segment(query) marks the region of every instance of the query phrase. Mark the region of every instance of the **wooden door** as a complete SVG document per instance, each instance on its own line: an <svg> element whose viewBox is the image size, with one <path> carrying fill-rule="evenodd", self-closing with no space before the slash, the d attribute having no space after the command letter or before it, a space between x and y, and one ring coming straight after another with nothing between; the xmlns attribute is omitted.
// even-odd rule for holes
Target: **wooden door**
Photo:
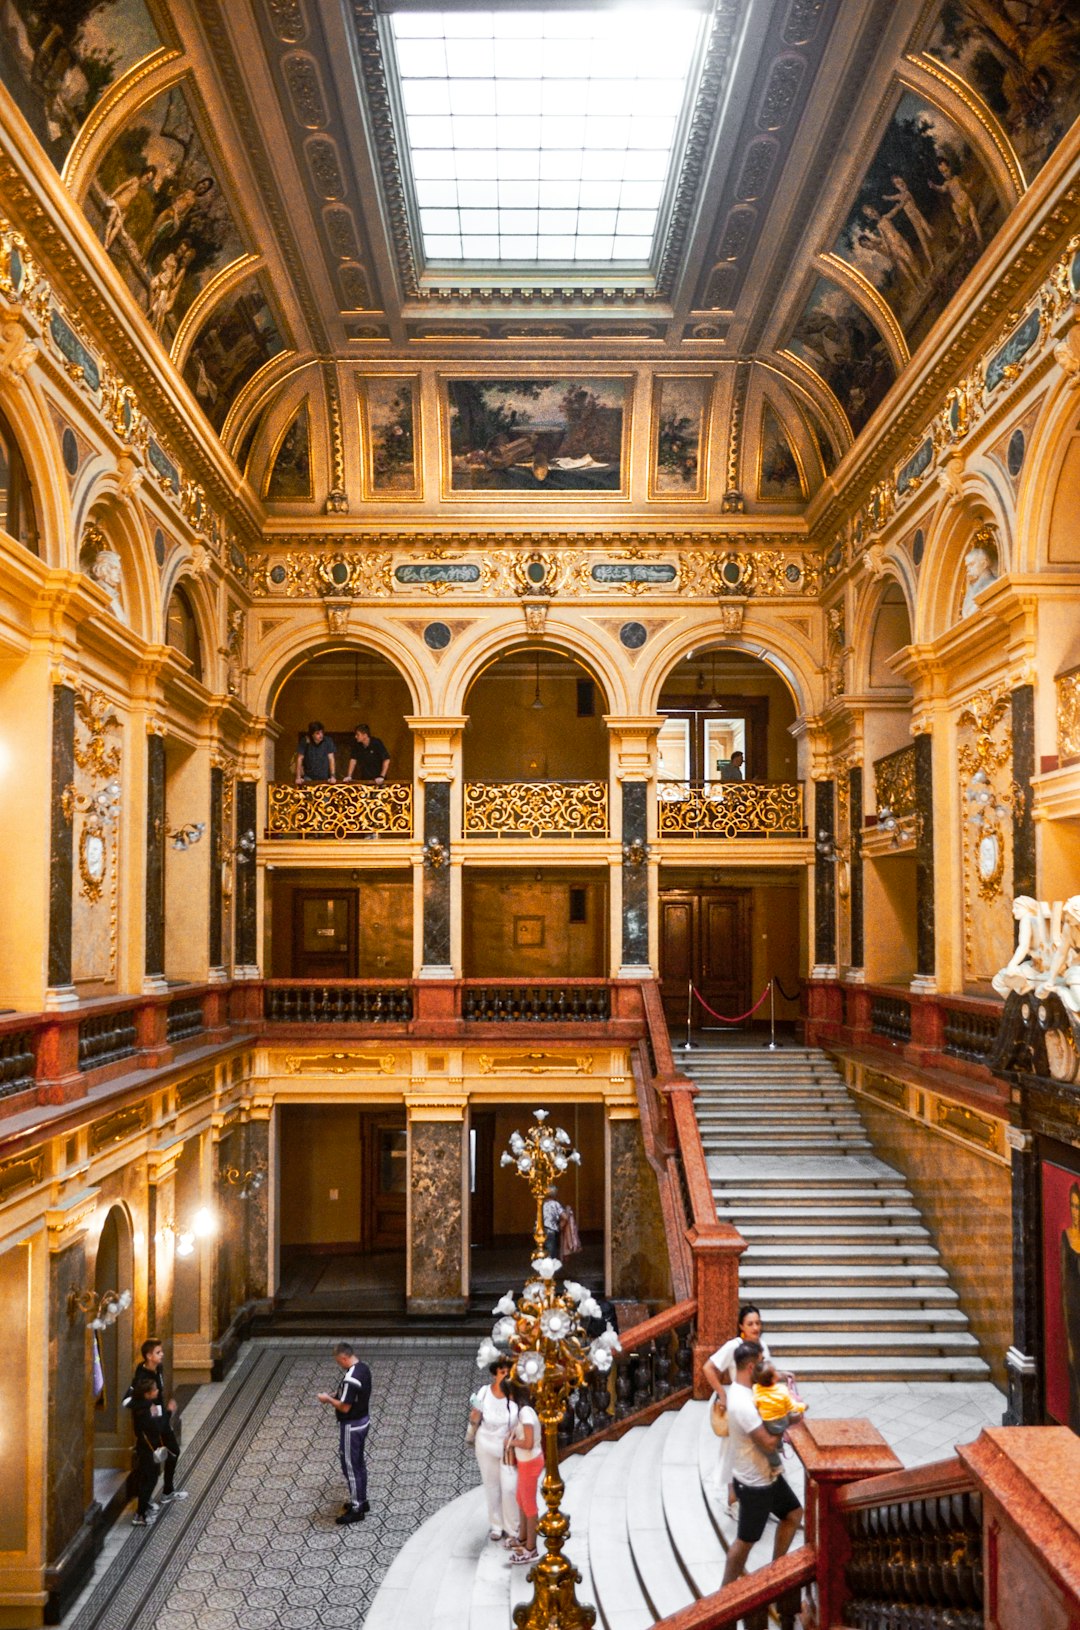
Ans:
<svg viewBox="0 0 1080 1630"><path fill-rule="evenodd" d="M662 1001L669 1026L674 1032L685 1025L687 1013L688 982L696 977L698 902L697 893L680 891L663 891L660 897L660 964Z"/></svg>
<svg viewBox="0 0 1080 1630"><path fill-rule="evenodd" d="M337 889L296 889L293 898L293 977L331 980L356 977L357 955L356 890Z"/></svg>
<svg viewBox="0 0 1080 1630"><path fill-rule="evenodd" d="M695 982L704 1000L716 1013L732 1017L745 1013L750 1005L750 900L748 890L704 891L700 897L699 914L699 960L700 978ZM708 1025L712 1021L706 1016L695 1021Z"/></svg>
<svg viewBox="0 0 1080 1630"><path fill-rule="evenodd" d="M365 1248L375 1251L405 1248L407 1239L406 1206L408 1172L407 1149L407 1132L403 1115L373 1114L365 1117L365 1166L363 1230Z"/></svg>
<svg viewBox="0 0 1080 1630"><path fill-rule="evenodd" d="M662 891L660 898L660 967L662 1000L667 1021L674 1034L682 1034L686 1025L688 986L691 982L707 1004L717 1013L733 1017L746 1011L750 1004L750 894L748 890L690 889ZM695 1000L693 1007L693 1028L714 1023Z"/></svg>

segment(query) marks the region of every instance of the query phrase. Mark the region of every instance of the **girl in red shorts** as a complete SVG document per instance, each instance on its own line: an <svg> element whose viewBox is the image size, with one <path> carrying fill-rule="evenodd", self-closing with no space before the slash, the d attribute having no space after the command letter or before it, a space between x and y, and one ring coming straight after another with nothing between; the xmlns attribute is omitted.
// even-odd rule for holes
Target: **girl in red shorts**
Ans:
<svg viewBox="0 0 1080 1630"><path fill-rule="evenodd" d="M529 1390L519 1386L515 1390L519 1408L517 1424L509 1440L515 1457L517 1474L516 1497L522 1516L520 1544L511 1551L511 1565L527 1565L537 1560L536 1538L538 1515L538 1484L544 1469L544 1455L541 1426L536 1412L529 1401Z"/></svg>

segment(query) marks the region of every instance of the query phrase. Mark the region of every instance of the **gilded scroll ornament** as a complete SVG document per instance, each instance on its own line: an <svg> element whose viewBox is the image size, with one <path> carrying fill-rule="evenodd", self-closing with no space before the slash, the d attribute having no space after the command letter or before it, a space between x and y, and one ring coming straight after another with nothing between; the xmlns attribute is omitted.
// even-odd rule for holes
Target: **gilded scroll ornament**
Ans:
<svg viewBox="0 0 1080 1630"><path fill-rule="evenodd" d="M897 821L916 812L916 752L913 743L874 762L876 808L879 813L887 809Z"/></svg>
<svg viewBox="0 0 1080 1630"><path fill-rule="evenodd" d="M1055 680L1056 698L1058 755L1061 763L1066 764L1080 757L1080 666L1058 676Z"/></svg>
<svg viewBox="0 0 1080 1630"><path fill-rule="evenodd" d="M607 784L603 782L466 782L464 790L464 831L467 836L519 837L607 835Z"/></svg>
<svg viewBox="0 0 1080 1630"><path fill-rule="evenodd" d="M288 783L270 783L266 834L270 837L329 838L343 839L369 836L408 838L412 836L412 787L407 783L392 783L381 786L366 783L310 784L298 787Z"/></svg>
<svg viewBox="0 0 1080 1630"><path fill-rule="evenodd" d="M542 1051L487 1054L477 1054L476 1062L479 1075L511 1074L537 1076L541 1075L592 1074L594 1067L594 1056L589 1054L555 1053Z"/></svg>
<svg viewBox="0 0 1080 1630"><path fill-rule="evenodd" d="M320 1075L378 1074L387 1075L392 1074L396 1067L396 1056L392 1054L371 1055L343 1052L332 1052L318 1055L287 1055L285 1061L286 1072L291 1075L315 1074Z"/></svg>
<svg viewBox="0 0 1080 1630"><path fill-rule="evenodd" d="M662 784L658 815L658 829L660 837L765 838L798 838L804 836L803 789L800 783L720 783L666 782Z"/></svg>

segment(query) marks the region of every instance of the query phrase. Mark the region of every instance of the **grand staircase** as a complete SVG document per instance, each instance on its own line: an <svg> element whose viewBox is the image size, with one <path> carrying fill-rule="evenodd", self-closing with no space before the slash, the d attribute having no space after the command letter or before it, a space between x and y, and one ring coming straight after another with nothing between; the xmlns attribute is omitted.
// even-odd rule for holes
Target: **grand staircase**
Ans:
<svg viewBox="0 0 1080 1630"><path fill-rule="evenodd" d="M990 1373L926 1226L901 1176L875 1156L857 1108L835 1066L821 1050L786 1046L779 1050L701 1046L677 1053L678 1063L697 1088L696 1112L719 1217L736 1224L748 1244L740 1266L740 1298L760 1305L769 1348L803 1380L987 1380Z"/></svg>
<svg viewBox="0 0 1080 1630"><path fill-rule="evenodd" d="M735 1525L715 1484L718 1444L709 1427L705 1403L690 1403L612 1441L603 1441L562 1463L566 1490L562 1506L572 1525L566 1552L582 1575L577 1600L596 1605L598 1630L642 1630L721 1587L727 1543L735 1536ZM444 1507L407 1541L390 1566L365 1621L365 1630L513 1630L512 1607L532 1597L526 1568L511 1568L504 1548L488 1541L483 1490L476 1487ZM771 1524L748 1560L751 1572L771 1559L774 1532ZM801 1497L804 1472L792 1453L785 1462L785 1474Z"/></svg>

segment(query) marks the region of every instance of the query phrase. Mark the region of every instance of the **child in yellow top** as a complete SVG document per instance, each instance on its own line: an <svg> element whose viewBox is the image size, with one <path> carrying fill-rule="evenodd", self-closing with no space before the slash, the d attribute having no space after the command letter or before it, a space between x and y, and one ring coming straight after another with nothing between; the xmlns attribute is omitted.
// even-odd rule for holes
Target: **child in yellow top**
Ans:
<svg viewBox="0 0 1080 1630"><path fill-rule="evenodd" d="M754 1367L752 1389L754 1400L766 1429L779 1440L795 1419L807 1410L806 1403L795 1398L784 1383L779 1380L775 1367L769 1359L761 1358ZM770 1465L779 1466L781 1462L779 1441L776 1449L766 1454Z"/></svg>

